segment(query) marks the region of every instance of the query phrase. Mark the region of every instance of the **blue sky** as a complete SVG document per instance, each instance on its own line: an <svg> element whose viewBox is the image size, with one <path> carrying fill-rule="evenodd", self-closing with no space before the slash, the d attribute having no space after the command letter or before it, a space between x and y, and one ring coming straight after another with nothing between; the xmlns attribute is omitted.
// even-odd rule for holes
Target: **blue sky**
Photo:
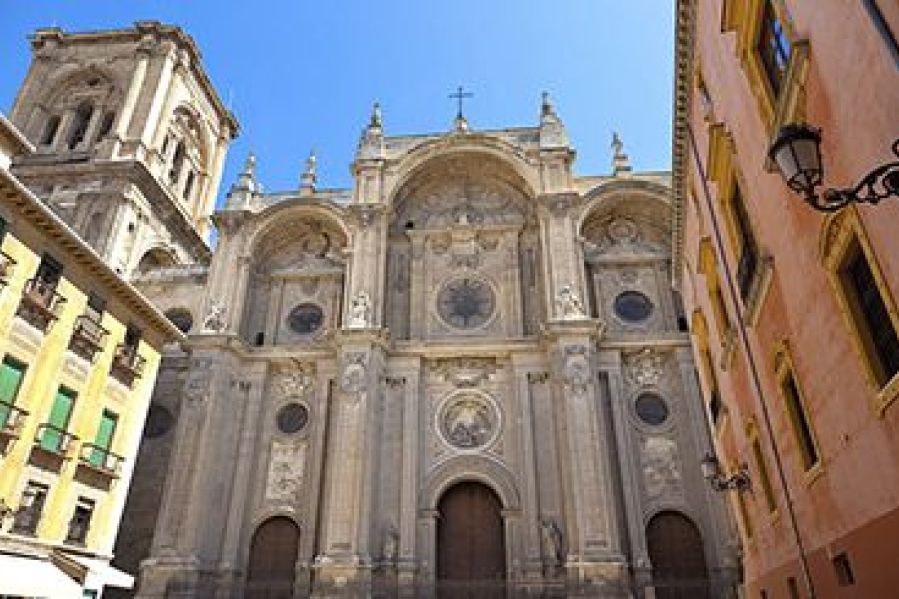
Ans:
<svg viewBox="0 0 899 599"><path fill-rule="evenodd" d="M268 191L296 189L305 157L314 146L318 157L319 187L343 187L351 185L349 170L359 135L375 98L382 103L387 135L448 130L456 105L447 97L460 83L476 95L466 103L466 115L474 129L536 125L541 91L549 90L578 151L577 174L609 173L611 131L619 131L636 170L670 169L670 154L673 30L673 2L658 0L473 0L434 1L290 0L157 2L144 0L7 0L0 11L0 110L8 113L31 58L26 36L38 27L55 25L70 31L125 27L137 20L153 19L180 25L195 38L203 54L205 67L224 101L230 104L241 125L241 134L231 146L219 202L250 149L258 155L258 175Z"/></svg>

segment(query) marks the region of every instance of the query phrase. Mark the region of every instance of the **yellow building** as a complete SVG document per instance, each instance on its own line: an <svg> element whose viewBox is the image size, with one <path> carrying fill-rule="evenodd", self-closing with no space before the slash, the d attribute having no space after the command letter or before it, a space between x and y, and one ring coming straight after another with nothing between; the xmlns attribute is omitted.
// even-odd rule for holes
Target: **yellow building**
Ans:
<svg viewBox="0 0 899 599"><path fill-rule="evenodd" d="M137 291L129 285L43 203L9 172L10 156L32 151L29 142L0 114L0 374L0 595L68 597L97 597L105 586L130 586L132 579L109 565L163 344L183 339L181 333Z"/></svg>

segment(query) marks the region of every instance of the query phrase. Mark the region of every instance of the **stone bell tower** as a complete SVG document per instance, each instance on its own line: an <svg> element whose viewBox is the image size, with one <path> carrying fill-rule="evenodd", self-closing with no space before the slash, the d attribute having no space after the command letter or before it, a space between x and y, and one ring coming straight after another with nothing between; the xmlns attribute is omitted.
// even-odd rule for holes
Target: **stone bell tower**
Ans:
<svg viewBox="0 0 899 599"><path fill-rule="evenodd" d="M179 28L145 20L128 29L98 32L68 33L56 28L37 30L31 37L33 61L11 112L11 120L36 145L36 154L13 161L13 171L119 272L131 278L153 267L208 261L209 216L213 209L227 147L239 129L233 115L224 107L202 66L200 54L193 40Z"/></svg>

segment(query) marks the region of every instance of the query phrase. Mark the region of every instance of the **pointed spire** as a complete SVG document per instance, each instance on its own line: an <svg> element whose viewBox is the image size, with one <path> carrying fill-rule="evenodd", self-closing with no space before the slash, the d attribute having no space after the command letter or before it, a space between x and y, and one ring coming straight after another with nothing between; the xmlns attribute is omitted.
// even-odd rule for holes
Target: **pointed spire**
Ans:
<svg viewBox="0 0 899 599"><path fill-rule="evenodd" d="M563 123L556 111L553 103L548 92L544 91L542 94L540 124L540 148L562 148L570 146L570 142L567 132Z"/></svg>
<svg viewBox="0 0 899 599"><path fill-rule="evenodd" d="M613 172L613 176L628 176L632 170L627 154L623 152L624 145L620 137L617 132L613 132L612 136L611 147L613 151L612 166Z"/></svg>
<svg viewBox="0 0 899 599"><path fill-rule="evenodd" d="M257 181L255 176L256 164L256 158L254 153L250 152L244 164L244 168L238 176L237 182L233 183L227 195L227 200L226 204L227 208L240 209L246 206L252 199L255 195L261 191L261 187Z"/></svg>
<svg viewBox="0 0 899 599"><path fill-rule="evenodd" d="M305 169L301 177L301 186L300 184L301 195L312 195L314 192L317 179L316 168L317 161L314 149L310 151L305 164Z"/></svg>

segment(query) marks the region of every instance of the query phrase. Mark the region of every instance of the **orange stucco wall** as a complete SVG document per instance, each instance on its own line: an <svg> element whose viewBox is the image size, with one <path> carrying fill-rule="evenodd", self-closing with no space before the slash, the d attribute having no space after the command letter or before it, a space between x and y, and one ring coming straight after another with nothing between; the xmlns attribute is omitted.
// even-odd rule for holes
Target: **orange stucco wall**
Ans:
<svg viewBox="0 0 899 599"><path fill-rule="evenodd" d="M736 46L737 31L722 32L722 0L697 0L695 56L713 104L710 115L694 90L690 123L695 135L698 165L691 149L684 206L684 249L680 280L687 314L700 309L708 323L721 394L728 412L714 435L722 463L748 462L754 482L759 477L749 450L745 426L750 418L756 418L778 505L775 515L768 514L759 485L746 498L754 530L752 539L743 538L748 597L757 597L763 587L770 597L787 597L787 576L800 580L797 546L762 411L761 400L766 404L818 597L899 597L899 567L884 562L884 556L899 556L899 398L881 413L872 408L876 391L870 384L819 255L819 240L826 216L810 208L787 189L779 175L765 170L766 151L771 138ZM893 159L889 146L899 137L899 70L884 40L877 33L861 2L787 0L779 2L791 19L793 40L808 39L811 52L803 106L807 122L822 129L826 186L852 186L872 168ZM773 277L756 325L746 328L760 378L763 398L754 390L746 347L738 340L734 359L726 370L720 369L720 338L697 261L700 238L715 235L700 174L708 171L709 124L723 122L733 137L745 203L760 248L774 257ZM804 396L823 462L820 474L810 480L801 469L798 450L774 373L774 349L783 338L789 340L795 374ZM894 302L899 300L899 198L859 208L859 216ZM856 576L855 586L838 588L830 557L847 550ZM710 200L726 241L727 235L715 182L708 182ZM899 5L881 0L886 15L899 36ZM743 305L724 292L732 323ZM724 256L735 272L736 259L726 242ZM722 248L713 242L720 266Z"/></svg>

